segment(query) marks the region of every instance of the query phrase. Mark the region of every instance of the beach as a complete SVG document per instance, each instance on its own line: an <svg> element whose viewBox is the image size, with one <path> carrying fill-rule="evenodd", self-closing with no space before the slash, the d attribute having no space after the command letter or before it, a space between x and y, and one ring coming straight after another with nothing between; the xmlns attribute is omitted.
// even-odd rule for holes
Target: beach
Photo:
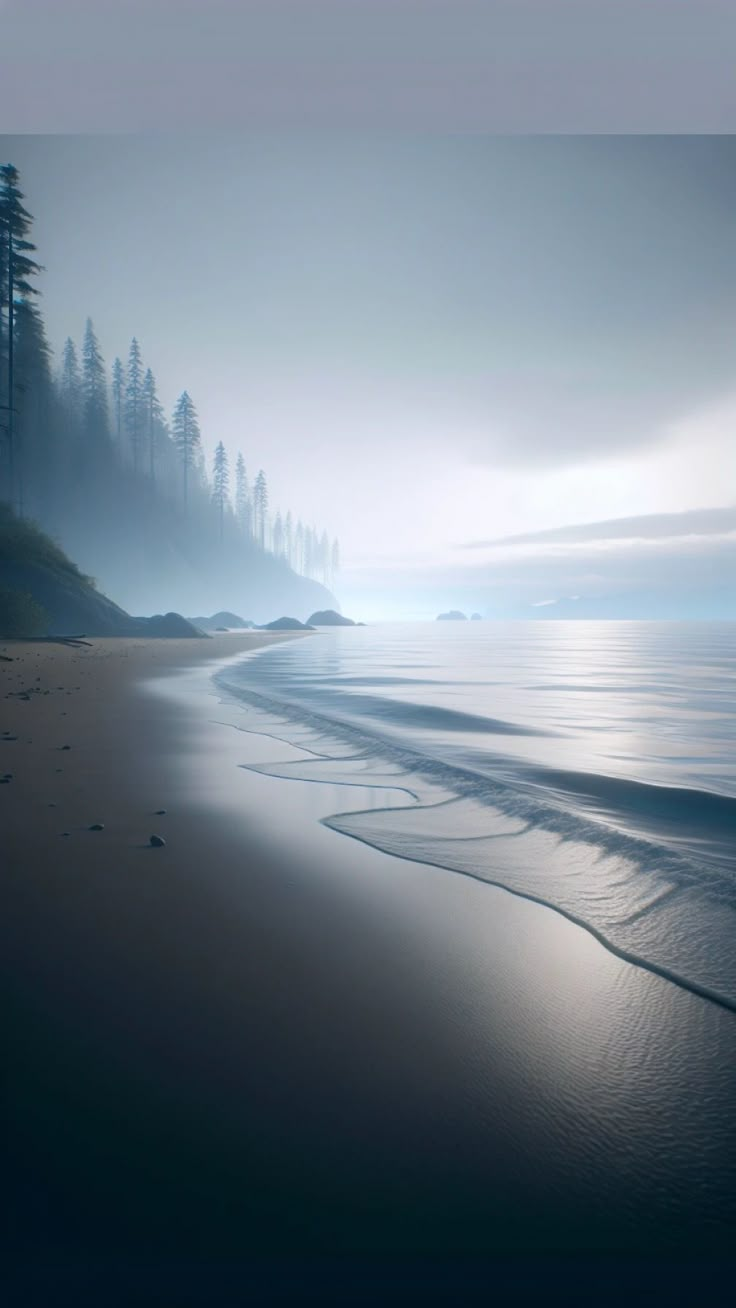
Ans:
<svg viewBox="0 0 736 1308"><path fill-rule="evenodd" d="M208 678L228 658L291 637L252 633L196 641L94 640L90 646L4 643L0 774L13 773L0 790L5 917L3 947L8 1020L10 1285L29 1302L211 1303L381 1300L487 1301L490 1259L498 1282L532 1296L562 1268L561 1302L589 1302L589 1289L566 1280L565 1264L623 1262L638 1289L680 1260L725 1259L733 1226L736 1167L732 1123L736 1036L732 1014L610 954L586 932L548 909L454 874L379 852L320 824L336 807L334 789L255 774L241 766L295 757L293 746L248 733L243 709L221 703Z"/></svg>

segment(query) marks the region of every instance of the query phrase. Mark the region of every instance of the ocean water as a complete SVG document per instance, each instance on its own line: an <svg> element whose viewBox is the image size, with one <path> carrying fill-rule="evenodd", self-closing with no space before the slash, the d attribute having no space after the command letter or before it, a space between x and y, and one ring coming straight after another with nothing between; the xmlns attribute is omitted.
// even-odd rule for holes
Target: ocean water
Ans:
<svg viewBox="0 0 736 1308"><path fill-rule="evenodd" d="M300 760L255 767L269 775L345 785L345 807L324 820L328 826L388 853L484 881L543 904L581 925L617 955L734 1011L736 1003L736 623L552 622L520 623L468 622L382 625L332 630L255 652L217 675L218 688L247 708L243 726L299 746ZM355 811L349 786L374 787L382 803Z"/></svg>

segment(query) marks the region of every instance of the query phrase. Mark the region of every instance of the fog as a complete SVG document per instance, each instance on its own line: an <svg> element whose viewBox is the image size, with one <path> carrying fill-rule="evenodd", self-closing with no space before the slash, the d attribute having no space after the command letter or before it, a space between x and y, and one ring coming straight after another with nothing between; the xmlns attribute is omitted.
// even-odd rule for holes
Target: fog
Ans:
<svg viewBox="0 0 736 1308"><path fill-rule="evenodd" d="M539 607L573 589L595 612L604 592L617 615L692 614L694 592L714 615L733 612L731 535L710 538L707 557L692 556L685 588L679 551L662 551L647 582L619 547L608 552L602 581L600 560L578 535L573 569L546 533L572 525L727 506L733 502L736 399L732 354L736 267L732 256L736 147L730 137L481 137L290 130L179 133L174 136L5 136L0 153L19 168L40 264L41 309L58 374L67 336L79 344L89 315L108 369L117 355L125 362L133 336L155 377L165 423L185 389L198 409L205 469L222 441L233 470L240 451L251 479L263 468L268 478L270 532L278 512L339 543L340 567L311 567L356 617L425 616L464 597L488 614L539 615ZM534 535L534 551L500 577L497 553L462 554L466 542ZM112 563L99 576L141 609L154 599ZM183 598L200 609L202 596L185 592Z"/></svg>

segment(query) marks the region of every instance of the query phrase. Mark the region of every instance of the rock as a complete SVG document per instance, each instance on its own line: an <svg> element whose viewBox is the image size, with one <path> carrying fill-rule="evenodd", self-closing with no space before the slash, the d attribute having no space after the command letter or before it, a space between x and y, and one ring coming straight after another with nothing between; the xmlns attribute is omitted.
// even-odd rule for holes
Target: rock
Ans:
<svg viewBox="0 0 736 1308"><path fill-rule="evenodd" d="M219 611L213 615L209 621L219 629L246 629L251 628L255 625L252 621L243 619L236 614L228 611Z"/></svg>
<svg viewBox="0 0 736 1308"><path fill-rule="evenodd" d="M165 839L157 834L150 835L149 842L150 846L155 847L164 847L166 843Z"/></svg>
<svg viewBox="0 0 736 1308"><path fill-rule="evenodd" d="M88 830L93 831L100 831L104 829L104 824L96 823L89 826Z"/></svg>
<svg viewBox="0 0 736 1308"><path fill-rule="evenodd" d="M61 747L60 747L62 751L68 751L71 749L71 745L66 744Z"/></svg>
<svg viewBox="0 0 736 1308"><path fill-rule="evenodd" d="M67 831L63 831L65 832L60 833L61 837L69 837L70 835L71 834Z"/></svg>
<svg viewBox="0 0 736 1308"><path fill-rule="evenodd" d="M160 816L162 815L166 815L167 811L168 810L162 809L155 811L155 815Z"/></svg>
<svg viewBox="0 0 736 1308"><path fill-rule="evenodd" d="M147 619L139 619L145 626L144 635L159 637L203 637L204 633L180 614L174 612L170 612L164 615L157 614Z"/></svg>
<svg viewBox="0 0 736 1308"><path fill-rule="evenodd" d="M263 625L260 629L277 631L286 630L313 630L314 628L291 617L284 616L272 622Z"/></svg>
<svg viewBox="0 0 736 1308"><path fill-rule="evenodd" d="M454 620L467 620L467 616L463 612L456 610L451 610L446 612L441 613L437 616L437 620Z"/></svg>
<svg viewBox="0 0 736 1308"><path fill-rule="evenodd" d="M0 784L9 784L11 779L10 777L4 777L0 778Z"/></svg>
<svg viewBox="0 0 736 1308"><path fill-rule="evenodd" d="M308 624L315 626L356 626L354 621L342 615L334 610L324 610L313 613L308 620Z"/></svg>

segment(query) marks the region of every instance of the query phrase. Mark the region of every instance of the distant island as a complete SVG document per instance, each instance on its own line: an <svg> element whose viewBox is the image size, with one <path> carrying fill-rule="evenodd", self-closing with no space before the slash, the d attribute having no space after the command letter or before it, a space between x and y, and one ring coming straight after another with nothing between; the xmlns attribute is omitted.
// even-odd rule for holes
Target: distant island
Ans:
<svg viewBox="0 0 736 1308"><path fill-rule="evenodd" d="M313 630L313 626L301 622L294 617L284 616L280 618L259 627L259 630L274 631L286 631L293 630L298 631Z"/></svg>
<svg viewBox="0 0 736 1308"><path fill-rule="evenodd" d="M451 621L467 620L467 615L459 610L451 610L437 615L437 621Z"/></svg>
<svg viewBox="0 0 736 1308"><path fill-rule="evenodd" d="M190 617L189 621L204 631L242 630L253 629L257 626L252 620L247 620L229 611L219 611L210 617L198 616Z"/></svg>
<svg viewBox="0 0 736 1308"><path fill-rule="evenodd" d="M358 625L353 620L342 615L334 610L322 610L314 613L307 620L309 625L316 626L354 626Z"/></svg>

